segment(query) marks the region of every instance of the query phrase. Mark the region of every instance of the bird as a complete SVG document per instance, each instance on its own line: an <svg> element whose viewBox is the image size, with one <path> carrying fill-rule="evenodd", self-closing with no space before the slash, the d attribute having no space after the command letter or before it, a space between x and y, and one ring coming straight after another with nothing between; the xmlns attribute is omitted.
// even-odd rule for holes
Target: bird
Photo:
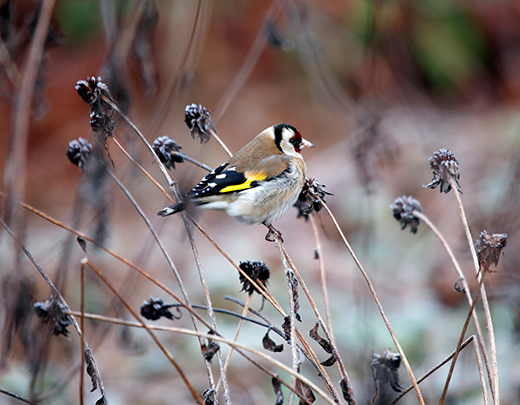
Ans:
<svg viewBox="0 0 520 405"><path fill-rule="evenodd" d="M165 217L187 209L190 204L199 208L225 212L239 222L248 225L263 224L269 229L265 239L272 242L275 234L283 241L281 234L272 224L295 204L301 192L306 176L306 166L301 154L302 149L316 146L305 139L293 125L279 123L264 130L235 154L227 162L222 164L207 175L176 203L159 211L158 215Z"/></svg>

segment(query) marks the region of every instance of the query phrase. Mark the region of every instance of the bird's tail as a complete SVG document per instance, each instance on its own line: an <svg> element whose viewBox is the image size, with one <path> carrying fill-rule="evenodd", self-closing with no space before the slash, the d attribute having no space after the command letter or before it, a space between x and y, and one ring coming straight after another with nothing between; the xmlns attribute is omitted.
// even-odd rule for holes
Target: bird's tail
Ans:
<svg viewBox="0 0 520 405"><path fill-rule="evenodd" d="M157 215L163 216L163 217L171 215L179 212L185 210L185 204L186 203L182 202L170 206L163 209L158 212Z"/></svg>

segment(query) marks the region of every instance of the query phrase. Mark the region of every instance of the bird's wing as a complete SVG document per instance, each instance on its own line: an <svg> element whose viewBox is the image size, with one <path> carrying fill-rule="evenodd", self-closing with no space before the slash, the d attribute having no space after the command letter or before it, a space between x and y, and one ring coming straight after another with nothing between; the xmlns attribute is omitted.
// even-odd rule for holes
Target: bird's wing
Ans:
<svg viewBox="0 0 520 405"><path fill-rule="evenodd" d="M289 160L291 159L284 156L273 156L265 159L255 166L254 170L239 171L236 166L228 167L228 163L222 165L209 174L196 185L191 191L186 194L185 199L202 197L241 191L249 189L258 186L261 182L268 181L282 174L289 166Z"/></svg>

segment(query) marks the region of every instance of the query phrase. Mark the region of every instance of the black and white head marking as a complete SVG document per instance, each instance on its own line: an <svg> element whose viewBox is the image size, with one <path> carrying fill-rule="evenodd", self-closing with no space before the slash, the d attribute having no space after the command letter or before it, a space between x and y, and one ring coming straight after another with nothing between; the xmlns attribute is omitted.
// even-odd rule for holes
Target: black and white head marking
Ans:
<svg viewBox="0 0 520 405"><path fill-rule="evenodd" d="M273 130L274 128L275 143L280 151L285 154L296 157L300 157L300 151L302 143L302 137L299 131L294 127L288 124L282 123L274 125Z"/></svg>

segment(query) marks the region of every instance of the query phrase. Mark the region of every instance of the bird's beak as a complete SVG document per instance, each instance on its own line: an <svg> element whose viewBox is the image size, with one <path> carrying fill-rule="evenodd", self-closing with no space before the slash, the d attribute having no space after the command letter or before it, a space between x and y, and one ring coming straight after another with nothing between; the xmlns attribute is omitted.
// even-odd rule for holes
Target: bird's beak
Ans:
<svg viewBox="0 0 520 405"><path fill-rule="evenodd" d="M305 139L302 139L302 141L300 145L300 149L307 148L315 147L316 145L310 142Z"/></svg>

